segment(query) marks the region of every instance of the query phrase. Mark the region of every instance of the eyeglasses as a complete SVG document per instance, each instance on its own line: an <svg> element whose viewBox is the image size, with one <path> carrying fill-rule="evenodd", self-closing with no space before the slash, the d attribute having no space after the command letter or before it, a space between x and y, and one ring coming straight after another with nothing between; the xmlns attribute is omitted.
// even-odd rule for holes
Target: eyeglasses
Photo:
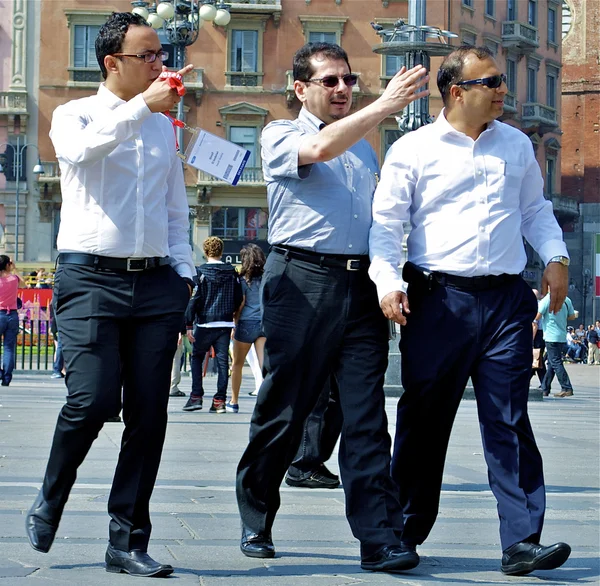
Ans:
<svg viewBox="0 0 600 586"><path fill-rule="evenodd" d="M145 63L151 63L155 62L157 58L162 62L164 62L169 58L169 53L165 51L161 50L156 52L150 52L142 54L133 54L115 53L111 55L118 57L126 56L138 58L143 59Z"/></svg>
<svg viewBox="0 0 600 586"><path fill-rule="evenodd" d="M500 87L502 83L506 83L507 79L506 74L499 74L489 77L476 79L459 82L455 85L459 86L472 85L483 85L487 87L492 89L496 89Z"/></svg>
<svg viewBox="0 0 600 586"><path fill-rule="evenodd" d="M322 78L314 78L305 80L306 83L311 82L316 82L321 83L324 87L329 88L334 88L338 86L340 80L343 80L344 84L349 87L355 86L358 80L358 74L347 74L341 77L330 75L332 76L326 76Z"/></svg>

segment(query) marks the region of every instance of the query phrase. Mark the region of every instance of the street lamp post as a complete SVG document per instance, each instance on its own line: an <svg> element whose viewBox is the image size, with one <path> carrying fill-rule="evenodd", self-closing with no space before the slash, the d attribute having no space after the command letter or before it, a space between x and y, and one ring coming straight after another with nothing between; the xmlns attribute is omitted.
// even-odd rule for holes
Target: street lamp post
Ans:
<svg viewBox="0 0 600 586"><path fill-rule="evenodd" d="M426 25L426 0L409 0L409 25L401 19L397 20L391 29L372 22L372 26L381 39L381 43L373 47L373 52L384 55L402 56L407 70L421 63L429 72L431 56L446 56L455 48L447 43L447 39L457 37L455 33ZM400 115L396 117L399 129L402 134L412 131L432 122L429 112L429 97L424 97L409 104ZM389 343L388 366L385 377L384 389L388 395L397 396L401 391L401 366L397 340L393 339ZM431 42L431 37L435 38L435 42Z"/></svg>
<svg viewBox="0 0 600 586"><path fill-rule="evenodd" d="M568 289L577 291L581 294L582 300L582 304L581 321L585 324L587 323L586 319L587 299L592 289L594 281L590 270L586 268L583 270L582 275L581 286L575 283L572 278Z"/></svg>
<svg viewBox="0 0 600 586"><path fill-rule="evenodd" d="M15 245L14 258L15 262L19 262L19 221L20 187L20 179L23 172L23 158L26 147L32 147L39 151L38 147L34 144L30 143L21 144L21 136L17 135L17 140L16 145L8 143L3 143L0 146L10 147L13 152L12 168L14 177L16 182L15 205ZM38 161L33 170L34 174L39 175L45 173L38 155ZM2 172L2 165L0 165L0 172Z"/></svg>
<svg viewBox="0 0 600 586"><path fill-rule="evenodd" d="M216 26L228 26L231 17L227 5L221 1L211 0L169 0L157 1L151 5L147 0L132 0L133 7L132 12L142 16L155 30L162 29L168 40L175 48L174 66L177 71L185 67L185 49L197 40L200 29L205 21L213 22ZM184 121L183 100L178 102L177 119ZM178 127L177 132L178 143L183 147L183 129Z"/></svg>

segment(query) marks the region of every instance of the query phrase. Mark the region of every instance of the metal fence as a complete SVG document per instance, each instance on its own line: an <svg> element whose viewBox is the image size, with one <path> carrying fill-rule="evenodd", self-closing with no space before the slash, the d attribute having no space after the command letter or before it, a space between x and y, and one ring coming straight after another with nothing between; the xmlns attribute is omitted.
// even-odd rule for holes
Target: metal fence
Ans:
<svg viewBox="0 0 600 586"><path fill-rule="evenodd" d="M19 320L19 331L17 339L15 358L15 371L52 371L56 348L54 342L54 338L51 332L49 319L29 319L25 317ZM190 354L185 350L182 371L187 372L190 368ZM0 344L0 364L2 355L2 344Z"/></svg>

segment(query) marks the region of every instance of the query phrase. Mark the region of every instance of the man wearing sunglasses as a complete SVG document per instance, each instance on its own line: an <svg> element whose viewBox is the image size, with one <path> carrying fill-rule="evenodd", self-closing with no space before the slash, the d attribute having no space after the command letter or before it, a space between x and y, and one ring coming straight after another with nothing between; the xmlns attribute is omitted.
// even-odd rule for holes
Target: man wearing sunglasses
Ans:
<svg viewBox="0 0 600 586"><path fill-rule="evenodd" d="M279 487L299 445L304 423L330 375L336 378L344 421L340 446L340 470L346 497L346 512L352 531L361 544L361 567L374 571L403 571L419 564L417 553L403 549L400 538L402 519L395 489L389 474L391 440L387 431L383 383L387 362L387 324L378 307L375 288L368 276L368 233L371 222L371 204L379 170L375 153L363 137L387 117L428 92L420 90L428 79L423 66L397 73L378 100L352 115L352 88L357 81L342 47L324 42L304 45L294 56L294 89L302 108L297 119L271 122L261 136L263 168L266 180L270 213L268 237L271 247L263 278L263 326L266 336L264 368L266 372L251 422L250 442L238 466L237 494L242 523L241 551L249 557L268 558L276 555L270 531L279 505Z"/></svg>
<svg viewBox="0 0 600 586"><path fill-rule="evenodd" d="M404 516L403 542L414 548L425 541L437 517L445 458L453 421L469 377L473 381L490 487L498 503L503 574L516 575L556 568L567 560L571 548L563 542L546 547L540 544L545 507L545 494L542 464L527 412L531 366L532 322L537 312L537 299L520 275L526 264L523 235L547 264L542 281L542 295L550 288L551 312L559 311L566 296L568 280L568 254L550 204L543 196L543 179L529 138L519 130L495 120L502 114L507 85L488 49L463 46L446 57L440 68L437 83L445 106L435 123L403 136L389 151L374 199L370 239L371 269L384 315L403 326L400 344L404 393L398 404L392 473L399 487ZM428 341L432 328L445 343L425 363L419 349ZM410 222L413 228L408 238L408 259L401 276L397 268L402 256L403 222Z"/></svg>
<svg viewBox="0 0 600 586"><path fill-rule="evenodd" d="M105 80L96 95L71 102L55 109L50 134L61 169L62 210L58 243L59 255L53 300L66 366L67 400L59 415L42 488L27 516L26 529L32 548L45 553L50 549L78 469L107 418L120 410L122 392L125 429L108 504L110 519L106 571L141 576L167 576L173 572L172 566L158 563L146 553L151 531L149 503L159 466L166 428L170 372L184 311L189 300L194 269L188 238L188 207L181 163L177 155L171 122L159 112L169 111L181 98L160 76L165 55L156 32L139 16L129 13L113 13L100 29L96 42L96 55ZM178 72L185 74L191 65Z"/></svg>

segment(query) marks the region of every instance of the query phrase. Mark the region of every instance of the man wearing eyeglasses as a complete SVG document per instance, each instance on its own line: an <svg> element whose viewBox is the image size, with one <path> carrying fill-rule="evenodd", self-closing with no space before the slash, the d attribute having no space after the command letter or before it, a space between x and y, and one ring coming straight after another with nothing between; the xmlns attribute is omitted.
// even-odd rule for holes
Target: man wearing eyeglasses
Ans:
<svg viewBox="0 0 600 586"><path fill-rule="evenodd" d="M304 423L331 373L336 378L344 421L340 446L340 467L349 523L361 546L361 567L374 571L403 571L419 564L417 553L403 549L400 539L401 517L396 492L389 474L390 444L384 407L383 381L387 363L387 323L378 308L375 287L368 277L368 233L371 222L371 203L379 170L376 155L363 137L387 117L428 92L419 90L428 80L423 66L397 73L378 100L352 115L352 89L357 83L344 50L333 44L319 43L305 45L294 55L294 90L303 107L296 119L271 122L261 134L262 156L270 212L268 237L271 247L263 278L263 327L266 337L264 369L266 373L251 421L250 442L238 466L237 494L242 523L241 551L249 557L268 558L276 554L270 531L279 505L279 487L298 448Z"/></svg>
<svg viewBox="0 0 600 586"><path fill-rule="evenodd" d="M172 566L158 563L146 553L151 531L149 504L159 466L166 428L170 372L184 311L189 300L194 269L188 238L188 207L181 163L177 155L172 123L160 112L169 111L181 99L165 80L159 79L165 56L156 32L139 16L129 13L113 13L100 29L96 42L97 58L105 80L96 95L71 102L55 109L50 134L61 169L62 210L58 243L59 255L53 299L66 366L67 400L58 418L42 488L27 516L26 530L33 549L49 552L78 469L106 420L119 411L122 392L125 428L108 504L110 518L106 571L141 576L167 576L173 572ZM178 72L185 74L191 65Z"/></svg>
<svg viewBox="0 0 600 586"><path fill-rule="evenodd" d="M544 198L542 176L529 138L518 129L498 122L507 90L505 79L488 49L463 46L446 57L440 68L437 83L445 106L435 123L403 136L389 151L373 202L373 222L369 242L372 262L369 273L376 284L383 314L402 325L400 348L404 393L399 402L391 472L399 487L404 516L403 542L414 548L425 541L437 517L445 458L453 421L469 377L473 380L490 486L497 501L503 554L500 570L507 575L522 575L563 565L571 551L565 542L545 547L540 542L545 508L545 494L542 464L527 412L531 366L532 322L538 310L535 295L520 275L526 264L523 235L547 264L542 281L542 295L550 288L550 310L559 311L567 294L569 258L550 202ZM433 329L444 343L424 362L420 351ZM402 258L403 222L413 225L407 241L408 259L401 276L397 268Z"/></svg>

